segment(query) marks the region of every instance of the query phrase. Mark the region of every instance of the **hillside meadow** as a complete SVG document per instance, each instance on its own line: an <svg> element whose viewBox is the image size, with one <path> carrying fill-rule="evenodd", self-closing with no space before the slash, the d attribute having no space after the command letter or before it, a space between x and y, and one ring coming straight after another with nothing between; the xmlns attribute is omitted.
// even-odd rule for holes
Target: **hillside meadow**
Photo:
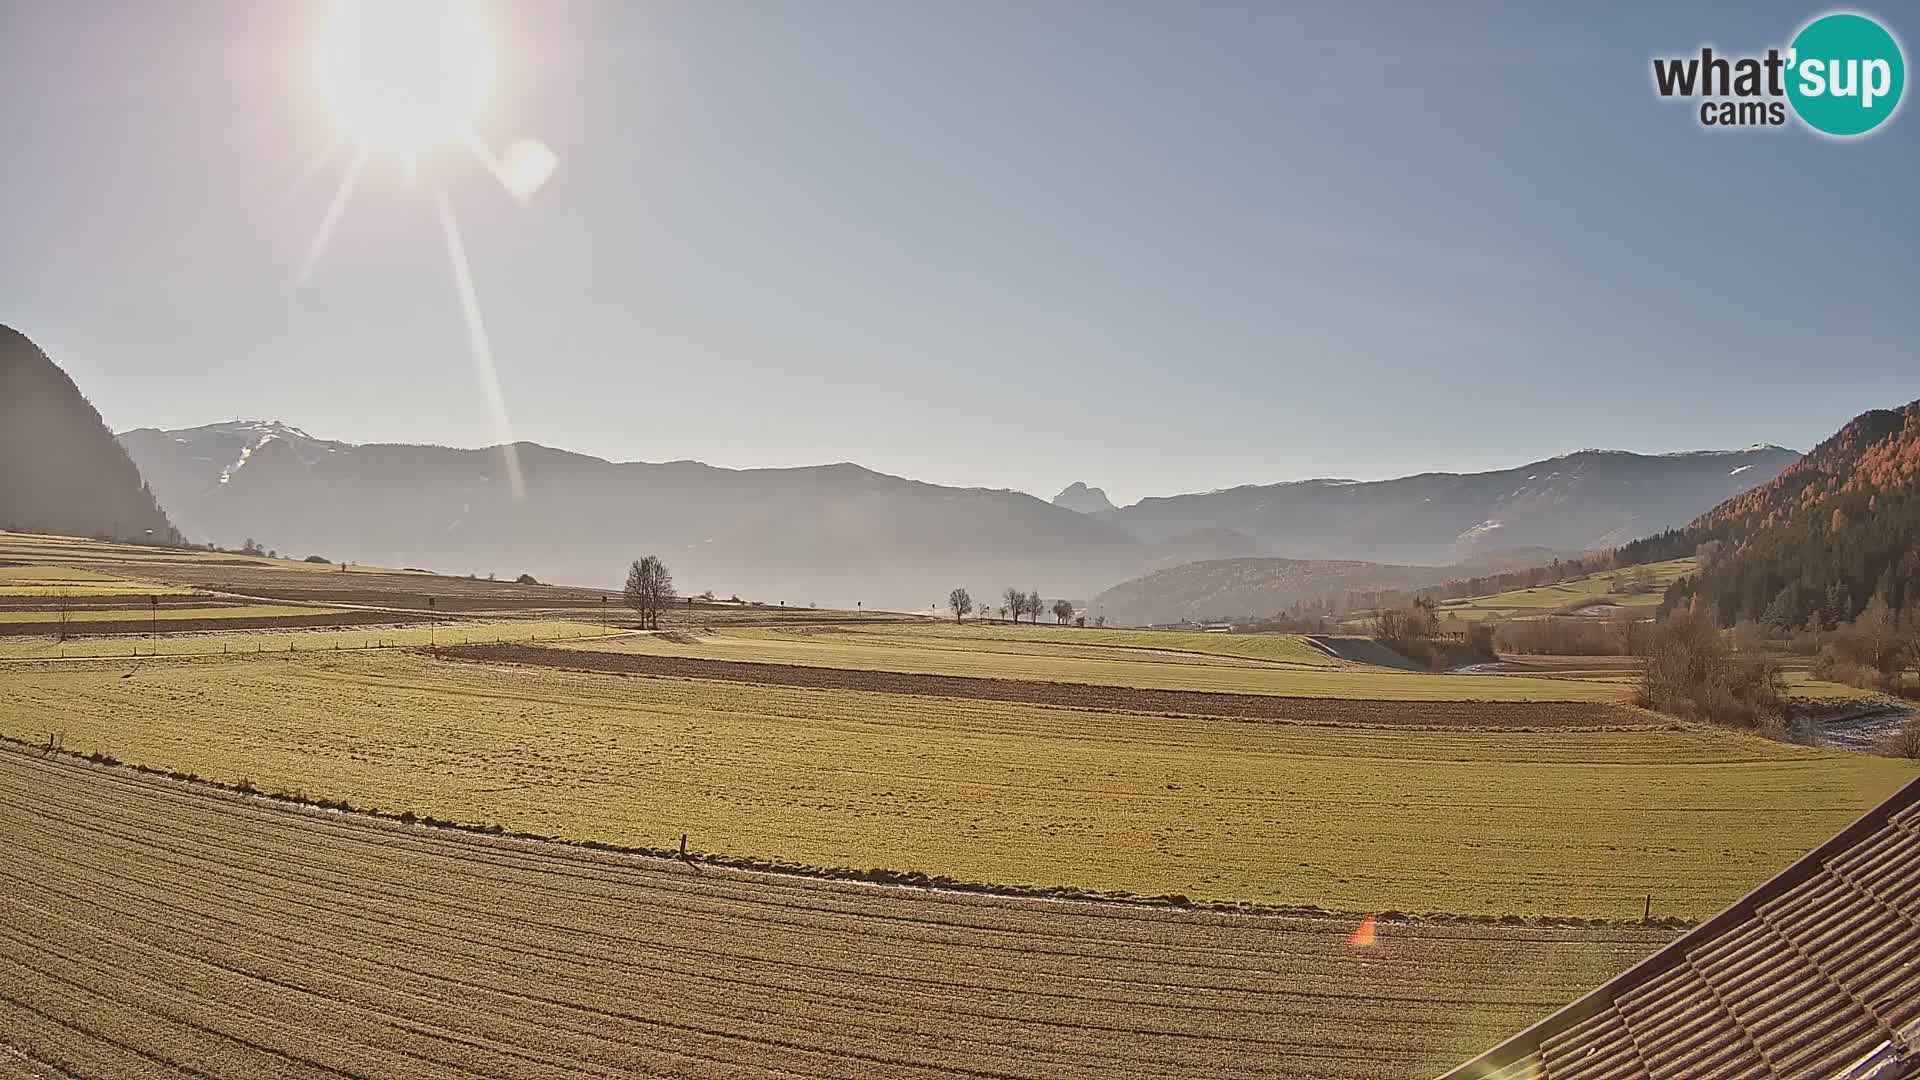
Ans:
<svg viewBox="0 0 1920 1080"><path fill-rule="evenodd" d="M1661 602L1667 585L1697 570L1697 560L1691 557L1664 561L1643 566L1600 571L1562 582L1440 602L1438 609L1443 618L1449 616L1470 621L1533 617L1588 606L1600 606L1645 609L1639 613L1648 619Z"/></svg>
<svg viewBox="0 0 1920 1080"><path fill-rule="evenodd" d="M685 831L694 849L803 865L914 870L966 880L1338 909L1637 917L1648 893L1662 915L1705 916L1819 841L1916 772L1911 763L1783 746L1723 730L1667 725L1591 730L1386 729L1129 713L678 678L627 678L500 663L454 662L406 651L162 660L136 669L106 663L14 664L0 671L0 733L35 743L58 731L66 747L220 780L552 836L668 847ZM1421 717L1421 703L1327 702L1359 722Z"/></svg>

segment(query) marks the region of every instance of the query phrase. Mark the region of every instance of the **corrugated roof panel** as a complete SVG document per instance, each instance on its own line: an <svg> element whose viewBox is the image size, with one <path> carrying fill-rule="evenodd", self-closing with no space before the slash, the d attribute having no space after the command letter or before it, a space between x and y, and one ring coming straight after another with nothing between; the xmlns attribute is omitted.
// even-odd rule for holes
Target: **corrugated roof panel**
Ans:
<svg viewBox="0 0 1920 1080"><path fill-rule="evenodd" d="M1883 982L1868 989L1867 1003L1889 1027L1897 1029L1920 1019L1920 962L1909 952L1907 959Z"/></svg>
<svg viewBox="0 0 1920 1080"><path fill-rule="evenodd" d="M1854 1010L1825 1019L1819 1024L1805 1027L1806 1039L1796 1042L1792 1052L1784 1055L1776 1064L1779 1076L1806 1076L1818 1071L1810 1067L1832 1055L1857 1057L1886 1037L1886 1030L1863 1010Z"/></svg>
<svg viewBox="0 0 1920 1080"><path fill-rule="evenodd" d="M1610 1008L1592 1019L1543 1044L1539 1056L1555 1080L1624 1080L1647 1077L1648 1072L1633 1043L1632 1036L1617 1010Z"/></svg>
<svg viewBox="0 0 1920 1080"><path fill-rule="evenodd" d="M1477 1080L1544 1080L1547 1074L1542 1070L1540 1059L1536 1056L1526 1058L1492 1072L1482 1074Z"/></svg>
<svg viewBox="0 0 1920 1080"><path fill-rule="evenodd" d="M1518 1074L1532 1080L1640 1080L1643 1076L1757 1080L1775 1077L1825 1078L1858 1060L1907 1025L1920 1024L1920 780L1916 780L1818 849L1651 958L1480 1058L1447 1074L1448 1080L1484 1077L1486 1064L1518 1060L1538 1072Z"/></svg>
<svg viewBox="0 0 1920 1080"><path fill-rule="evenodd" d="M1920 894L1920 833L1898 826L1889 826L1870 843L1831 861L1829 865L1834 872L1881 897L1894 906L1903 906Z"/></svg>

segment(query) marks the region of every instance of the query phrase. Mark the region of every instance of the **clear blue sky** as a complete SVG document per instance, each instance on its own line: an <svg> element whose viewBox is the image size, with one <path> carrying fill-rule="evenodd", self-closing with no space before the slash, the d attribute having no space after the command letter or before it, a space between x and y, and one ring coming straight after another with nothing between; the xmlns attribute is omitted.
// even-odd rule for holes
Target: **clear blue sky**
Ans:
<svg viewBox="0 0 1920 1080"><path fill-rule="evenodd" d="M1803 130L1712 132L1649 88L1652 55L1778 46L1821 7L1803 4L1456 5L809 2L657 3L543 0L499 7L506 63L482 132L493 145L533 134L557 151L560 170L525 210L458 154L426 163L459 212L517 437L614 458L770 466L844 460L933 481L1051 492L1080 478L1120 499L1253 482L1499 467L1590 445L1655 451L1772 441L1804 448L1862 409L1920 398L1920 119L1911 103L1870 139L1827 142ZM316 9L291 3L0 0L0 313L69 369L116 429L274 417L338 439L486 445L494 430L474 378L431 197L376 160L310 281L295 280L340 168L285 196L330 131L303 75ZM1920 14L1891 4L1881 12L1914 57Z"/></svg>

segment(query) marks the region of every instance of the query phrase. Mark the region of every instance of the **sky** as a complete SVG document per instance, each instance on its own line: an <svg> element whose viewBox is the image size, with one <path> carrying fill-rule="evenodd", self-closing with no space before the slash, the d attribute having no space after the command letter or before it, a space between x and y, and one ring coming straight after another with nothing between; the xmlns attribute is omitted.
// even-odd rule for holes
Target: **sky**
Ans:
<svg viewBox="0 0 1920 1080"><path fill-rule="evenodd" d="M1657 452L1769 442L1805 449L1863 410L1920 399L1920 118L1910 104L1867 139L1826 140L1803 128L1714 131L1651 89L1652 56L1780 47L1822 7L1799 4L1420 5L842 0L660 3L534 0L489 7L501 67L477 132L490 147L537 137L559 157L552 179L521 207L461 148L427 155L411 188L391 154L372 157L310 277L299 272L344 172L346 153L307 173L338 130L308 72L325 5L237 0L0 0L0 320L33 338L76 379L115 430L275 418L331 439L481 446L499 441L470 347L433 193L443 190L461 232L513 437L618 459L776 467L846 460L931 482L1052 493L1075 479L1104 487L1116 501L1247 483L1502 468L1590 446ZM1892 4L1880 12L1914 59L1920 15Z"/></svg>

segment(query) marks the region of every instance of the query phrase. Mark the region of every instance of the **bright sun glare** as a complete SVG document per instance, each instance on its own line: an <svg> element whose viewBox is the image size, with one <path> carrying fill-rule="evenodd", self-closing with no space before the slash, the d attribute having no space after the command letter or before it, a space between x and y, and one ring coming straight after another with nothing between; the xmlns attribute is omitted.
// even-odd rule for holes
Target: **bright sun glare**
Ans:
<svg viewBox="0 0 1920 1080"><path fill-rule="evenodd" d="M467 0L351 0L337 4L321 30L313 56L315 81L320 95L345 137L365 147L409 158L431 149L469 137L486 106L496 70L496 46L490 26L479 6Z"/></svg>
<svg viewBox="0 0 1920 1080"><path fill-rule="evenodd" d="M413 186L422 155L445 145L462 144L523 207L552 175L559 161L551 149L535 138L520 138L496 155L477 131L497 73L497 41L485 7L476 0L337 0L315 38L311 59L313 80L338 129L306 175L324 170L344 145L351 155L308 249L298 280L306 282L328 246L371 155L393 156L402 165L406 186ZM443 185L429 178L476 376L493 418L513 497L524 498L524 485L474 279L453 205Z"/></svg>

